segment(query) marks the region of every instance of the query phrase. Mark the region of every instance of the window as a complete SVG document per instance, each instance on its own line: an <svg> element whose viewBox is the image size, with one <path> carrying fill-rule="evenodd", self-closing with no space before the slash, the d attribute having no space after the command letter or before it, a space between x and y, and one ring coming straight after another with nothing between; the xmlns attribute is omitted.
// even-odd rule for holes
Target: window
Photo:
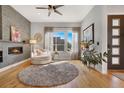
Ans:
<svg viewBox="0 0 124 93"><path fill-rule="evenodd" d="M59 32L55 31L57 32L53 32L53 51L71 51L72 47L72 32L67 32L69 31L65 32L67 31Z"/></svg>
<svg viewBox="0 0 124 93"><path fill-rule="evenodd" d="M112 31L112 36L119 36L120 34L120 29L116 28L113 28Z"/></svg>
<svg viewBox="0 0 124 93"><path fill-rule="evenodd" d="M112 19L112 26L117 28L112 28L112 57L113 55L112 60L112 64L114 65L118 65L120 60L120 56L119 58L120 52L120 47L119 49L120 45L120 36L119 38L120 34L120 27L119 29L120 23L120 19Z"/></svg>
<svg viewBox="0 0 124 93"><path fill-rule="evenodd" d="M112 22L112 26L120 26L120 19L113 19Z"/></svg>
<svg viewBox="0 0 124 93"><path fill-rule="evenodd" d="M56 51L64 51L65 39L65 33L63 32L53 32L53 50Z"/></svg>

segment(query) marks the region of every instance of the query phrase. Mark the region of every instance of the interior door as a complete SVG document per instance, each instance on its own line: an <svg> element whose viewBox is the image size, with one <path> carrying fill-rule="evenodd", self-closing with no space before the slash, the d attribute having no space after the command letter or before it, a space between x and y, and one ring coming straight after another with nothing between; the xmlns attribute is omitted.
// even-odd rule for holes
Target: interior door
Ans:
<svg viewBox="0 0 124 93"><path fill-rule="evenodd" d="M108 49L110 49L111 54L108 58L108 69L124 69L124 15L109 15L108 18Z"/></svg>

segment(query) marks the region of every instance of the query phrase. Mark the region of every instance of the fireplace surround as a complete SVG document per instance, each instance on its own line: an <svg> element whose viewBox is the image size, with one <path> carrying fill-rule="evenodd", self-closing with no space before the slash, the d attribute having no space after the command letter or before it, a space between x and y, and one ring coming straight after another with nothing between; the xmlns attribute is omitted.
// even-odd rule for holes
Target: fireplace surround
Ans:
<svg viewBox="0 0 124 93"><path fill-rule="evenodd" d="M24 53L23 52L23 47L8 47L8 54L12 54L16 55Z"/></svg>

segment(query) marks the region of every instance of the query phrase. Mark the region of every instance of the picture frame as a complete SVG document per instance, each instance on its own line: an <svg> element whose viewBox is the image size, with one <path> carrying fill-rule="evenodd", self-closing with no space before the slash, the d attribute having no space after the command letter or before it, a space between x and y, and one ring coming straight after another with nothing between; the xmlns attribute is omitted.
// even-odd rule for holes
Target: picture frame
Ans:
<svg viewBox="0 0 124 93"><path fill-rule="evenodd" d="M21 42L21 34L19 30L14 26L11 26L10 29L11 29L10 34L10 41L15 42Z"/></svg>
<svg viewBox="0 0 124 93"><path fill-rule="evenodd" d="M92 41L94 44L94 23L93 23L87 27L83 30L83 41L87 42Z"/></svg>

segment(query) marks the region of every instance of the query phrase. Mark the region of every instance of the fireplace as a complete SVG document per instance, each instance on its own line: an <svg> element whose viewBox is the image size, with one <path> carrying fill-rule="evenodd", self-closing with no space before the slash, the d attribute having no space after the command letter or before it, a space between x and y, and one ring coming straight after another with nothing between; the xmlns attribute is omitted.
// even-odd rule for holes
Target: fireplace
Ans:
<svg viewBox="0 0 124 93"><path fill-rule="evenodd" d="M9 47L8 50L8 54L12 54L16 55L24 53L23 52L23 47Z"/></svg>
<svg viewBox="0 0 124 93"><path fill-rule="evenodd" d="M3 62L3 53L0 49L0 62Z"/></svg>

